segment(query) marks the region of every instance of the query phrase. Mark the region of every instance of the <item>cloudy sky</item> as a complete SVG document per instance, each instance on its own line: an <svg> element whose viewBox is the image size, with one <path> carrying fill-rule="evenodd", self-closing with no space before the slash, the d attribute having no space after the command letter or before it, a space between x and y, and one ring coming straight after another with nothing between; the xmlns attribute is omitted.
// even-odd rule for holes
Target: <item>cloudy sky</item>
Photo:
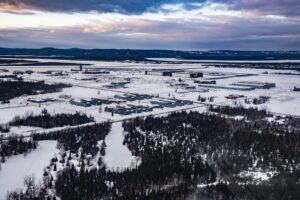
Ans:
<svg viewBox="0 0 300 200"><path fill-rule="evenodd" d="M83 48L109 48L164 49L204 50L217 49L250 50L300 50L300 0L295 0L0 0L0 47L13 47L36 48L45 47L68 48L78 47Z"/></svg>

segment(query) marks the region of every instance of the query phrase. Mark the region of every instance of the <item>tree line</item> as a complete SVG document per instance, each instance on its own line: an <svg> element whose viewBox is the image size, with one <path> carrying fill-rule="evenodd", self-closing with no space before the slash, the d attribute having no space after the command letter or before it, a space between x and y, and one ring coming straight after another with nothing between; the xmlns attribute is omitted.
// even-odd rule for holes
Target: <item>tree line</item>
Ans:
<svg viewBox="0 0 300 200"><path fill-rule="evenodd" d="M246 116L248 120L261 119L269 116L273 116L264 109L260 109L252 107L248 108L246 108L242 106L215 106L211 105L209 106L208 107L208 111L220 113L225 114L231 116L238 116L236 115Z"/></svg>
<svg viewBox="0 0 300 200"><path fill-rule="evenodd" d="M34 133L32 137L34 141L49 140L58 140L58 148L66 151L70 151L74 153L81 149L83 154L89 154L94 155L100 150L97 146L97 142L104 139L109 132L111 128L111 122L104 122L102 123L95 123L91 125L87 126L77 127L73 127L68 129L58 130L53 131L44 133Z"/></svg>
<svg viewBox="0 0 300 200"><path fill-rule="evenodd" d="M23 139L24 138L10 137L7 140L3 141L0 142L0 160L3 164L7 159L7 158L13 155L16 155L26 153L30 150L36 149L38 145L38 144L36 141Z"/></svg>
<svg viewBox="0 0 300 200"><path fill-rule="evenodd" d="M7 101L16 97L18 97L24 95L32 95L48 93L52 93L61 91L61 89L66 87L70 87L70 85L60 83L54 84L47 84L43 81L34 82L32 81L27 81L17 80L15 81L0 81L0 92L1 96L0 97L0 101Z"/></svg>
<svg viewBox="0 0 300 200"><path fill-rule="evenodd" d="M46 109L43 109L41 114L39 115L35 115L31 114L22 118L18 117L15 117L9 124L12 126L29 126L45 128L61 127L66 126L71 126L88 123L90 122L94 122L94 118L93 117L89 117L85 114L83 113L77 112L73 114L67 113L65 113L50 115Z"/></svg>

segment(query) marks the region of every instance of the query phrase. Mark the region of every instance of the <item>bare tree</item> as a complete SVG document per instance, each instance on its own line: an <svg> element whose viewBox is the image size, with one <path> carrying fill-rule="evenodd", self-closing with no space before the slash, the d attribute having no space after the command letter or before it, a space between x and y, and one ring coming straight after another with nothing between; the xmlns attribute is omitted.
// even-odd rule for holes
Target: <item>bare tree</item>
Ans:
<svg viewBox="0 0 300 200"><path fill-rule="evenodd" d="M38 190L38 189L35 184L35 179L34 175L27 175L29 176L25 176L24 179L24 184L26 187L26 193L27 193L29 197L33 197L37 196Z"/></svg>

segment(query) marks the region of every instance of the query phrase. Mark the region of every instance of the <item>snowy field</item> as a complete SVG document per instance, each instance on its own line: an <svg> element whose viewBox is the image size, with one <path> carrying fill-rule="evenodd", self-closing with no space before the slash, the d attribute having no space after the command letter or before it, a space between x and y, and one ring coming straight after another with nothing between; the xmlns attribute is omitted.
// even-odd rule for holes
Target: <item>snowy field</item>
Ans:
<svg viewBox="0 0 300 200"><path fill-rule="evenodd" d="M14 156L8 159L5 163L1 164L2 169L0 171L0 198L1 200L6 198L7 192L12 191L18 189L24 190L24 177L27 176L34 175L37 184L42 181L43 173L43 169L50 164L50 160L58 151L56 148L57 141L40 141L38 145L37 149L34 150L26 155L20 155Z"/></svg>

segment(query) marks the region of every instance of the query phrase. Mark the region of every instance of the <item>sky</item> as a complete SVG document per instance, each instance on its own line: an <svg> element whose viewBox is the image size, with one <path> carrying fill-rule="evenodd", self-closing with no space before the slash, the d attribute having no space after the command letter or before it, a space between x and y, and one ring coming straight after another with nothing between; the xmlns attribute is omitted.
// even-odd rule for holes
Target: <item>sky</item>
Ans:
<svg viewBox="0 0 300 200"><path fill-rule="evenodd" d="M0 47L19 48L41 48L45 47L66 48L107 48L130 49L167 49L190 50L282 50L300 50L300 0L56 0L0 0Z"/></svg>

